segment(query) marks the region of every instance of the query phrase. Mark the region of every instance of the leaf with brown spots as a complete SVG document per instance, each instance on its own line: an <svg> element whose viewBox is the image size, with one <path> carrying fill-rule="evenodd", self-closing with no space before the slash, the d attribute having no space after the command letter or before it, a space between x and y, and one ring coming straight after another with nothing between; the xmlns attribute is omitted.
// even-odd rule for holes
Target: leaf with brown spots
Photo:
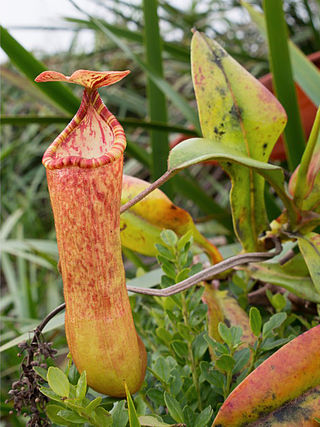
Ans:
<svg viewBox="0 0 320 427"><path fill-rule="evenodd" d="M234 60L215 42L198 32L194 32L191 48L191 55L193 82L196 95L202 132L204 137L215 141L225 148L234 149L242 155L263 162L267 162L278 137L286 124L286 116L285 111L273 95L259 82ZM264 179L253 170L238 165L221 159L220 163L232 179L231 202L235 232L246 251L253 251L259 249L258 236L267 226L267 221L264 200ZM180 143L174 150L182 148Z"/></svg>
<svg viewBox="0 0 320 427"><path fill-rule="evenodd" d="M250 427L316 427L320 425L314 419L320 415L320 386L318 386L310 390L309 390L297 398L289 402L258 421L250 425Z"/></svg>
<svg viewBox="0 0 320 427"><path fill-rule="evenodd" d="M260 424L260 419L275 410L282 408L284 412L286 404L288 414L291 408L288 404L301 396L296 402L302 405L302 409L306 405L314 408L309 415L309 424L303 424L293 422L284 426L301 426L305 425L312 426L313 418L319 416L319 406L317 402L319 398L320 372L320 324L289 342L261 364L233 390L221 407L212 425L218 427L234 427L248 425L256 421L259 426L274 424ZM303 395L310 390L310 395ZM318 397L313 393L318 393Z"/></svg>

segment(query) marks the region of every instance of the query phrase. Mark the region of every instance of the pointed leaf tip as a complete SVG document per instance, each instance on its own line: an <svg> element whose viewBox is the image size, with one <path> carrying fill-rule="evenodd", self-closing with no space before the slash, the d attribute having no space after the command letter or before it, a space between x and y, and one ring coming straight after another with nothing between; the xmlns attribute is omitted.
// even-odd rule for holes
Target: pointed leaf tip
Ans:
<svg viewBox="0 0 320 427"><path fill-rule="evenodd" d="M103 72L86 70L77 70L70 76L65 76L64 74L54 71L46 71L37 76L35 80L37 82L47 82L60 81L82 85L88 89L97 89L104 86L108 86L113 84L119 81L129 74L131 72L129 70L121 71L107 71Z"/></svg>

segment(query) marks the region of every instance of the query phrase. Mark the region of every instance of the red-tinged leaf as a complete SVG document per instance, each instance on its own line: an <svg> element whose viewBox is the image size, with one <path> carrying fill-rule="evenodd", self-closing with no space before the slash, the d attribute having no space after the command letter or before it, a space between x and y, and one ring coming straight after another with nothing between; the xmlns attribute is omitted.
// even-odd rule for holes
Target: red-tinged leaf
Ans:
<svg viewBox="0 0 320 427"><path fill-rule="evenodd" d="M121 241L123 246L148 256L155 256L157 252L155 245L161 243L160 233L164 229L172 229L179 237L190 231L193 233L194 242L206 252L213 263L217 263L223 259L217 248L212 244L197 230L189 213L175 205L171 201L161 190L157 189L150 194L121 215L120 219ZM124 175L122 188L121 203L123 204L130 200L150 185L149 183L134 177Z"/></svg>
<svg viewBox="0 0 320 427"><path fill-rule="evenodd" d="M315 418L320 416L320 386L318 386L306 392L300 396L277 409L265 417L261 418L256 422L255 422L249 426L251 427L319 427L319 425L315 420Z"/></svg>
<svg viewBox="0 0 320 427"><path fill-rule="evenodd" d="M123 71L108 71L104 72L85 70L77 70L70 76L65 76L64 74L54 71L45 71L38 75L35 81L38 82L46 82L61 81L69 83L73 83L81 85L89 89L97 89L104 86L108 86L113 84L119 81L131 72L129 70Z"/></svg>
<svg viewBox="0 0 320 427"><path fill-rule="evenodd" d="M236 300L228 295L227 291L220 291L215 289L210 285L205 285L205 291L202 298L208 307L208 329L209 335L217 341L222 342L218 329L219 322L223 322L231 326L241 326L243 333L241 340L248 345L253 345L255 338L251 330L248 316L245 311L241 308Z"/></svg>
<svg viewBox="0 0 320 427"><path fill-rule="evenodd" d="M204 137L219 142L224 147L235 150L244 156L263 162L267 162L278 137L285 126L286 120L285 111L273 95L259 82L234 60L214 41L209 39L199 32L195 32L192 39L191 52L193 82L196 95L202 132ZM234 163L221 160L220 164L230 176L233 184L230 197L234 223L237 235L246 251L259 249L258 238L259 234L265 229L267 221L264 202L264 179L251 169L244 168Z"/></svg>
<svg viewBox="0 0 320 427"><path fill-rule="evenodd" d="M212 426L221 427L234 427L246 425L257 420L263 415L267 414L296 398L308 390L320 384L320 324L301 335L284 346L265 361L257 368L241 383L235 388L223 404L220 409L214 421Z"/></svg>

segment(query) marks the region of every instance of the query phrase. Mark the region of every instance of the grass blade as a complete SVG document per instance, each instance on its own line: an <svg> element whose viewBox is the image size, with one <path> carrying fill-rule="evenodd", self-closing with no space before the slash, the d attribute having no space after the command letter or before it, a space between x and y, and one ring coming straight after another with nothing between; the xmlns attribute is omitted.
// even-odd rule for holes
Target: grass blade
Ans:
<svg viewBox="0 0 320 427"><path fill-rule="evenodd" d="M11 261L8 255L1 253L1 260L2 270L9 290L9 294L10 294L14 303L14 307L15 307L14 311L16 315L22 315L22 304L21 297L18 286L15 270Z"/></svg>
<svg viewBox="0 0 320 427"><path fill-rule="evenodd" d="M9 235L21 217L23 213L23 209L18 209L8 217L2 225L0 231L0 238L1 240L5 240Z"/></svg>
<svg viewBox="0 0 320 427"><path fill-rule="evenodd" d="M176 59L184 62L189 63L190 57L189 50L175 43L163 41L163 50L170 55ZM101 21L105 27L107 27L114 34L119 37L125 38L127 40L137 42L143 44L143 37L140 33L116 26L103 21ZM82 27L86 28L97 29L95 24L88 20L77 19L73 18L66 18L66 21L75 23Z"/></svg>
<svg viewBox="0 0 320 427"><path fill-rule="evenodd" d="M270 63L273 77L273 83L277 97L287 112L288 118L287 126L284 131L284 137L287 155L288 163L290 170L294 170L299 163L305 147L305 139L300 116L291 67L290 55L289 55L287 30L284 15L282 1L276 0L264 1L264 7L268 39Z"/></svg>
<svg viewBox="0 0 320 427"><path fill-rule="evenodd" d="M181 133L185 135L194 136L201 136L196 131L185 127L172 125L158 122L159 121L147 121L139 119L131 118L123 118L119 117L118 120L123 127L141 128L155 130L160 130L165 132L174 133ZM29 115L25 116L20 115L18 116L0 116L0 125L7 125L24 126L28 124L36 123L41 124L47 124L45 125L56 123L66 124L72 120L72 116L33 116Z"/></svg>
<svg viewBox="0 0 320 427"><path fill-rule="evenodd" d="M145 30L144 37L144 41L146 60L147 65L161 78L163 78L162 50L157 10L158 4L157 0L144 0L143 3ZM161 176L167 169L167 160L169 152L169 148L168 133L157 130L150 130L151 154L152 161L151 166L151 171L152 179L155 180ZM167 123L167 112L166 99L164 94L149 76L148 78L147 85L148 103L150 119L163 123ZM170 193L171 183L167 182L163 187L163 190Z"/></svg>
<svg viewBox="0 0 320 427"><path fill-rule="evenodd" d="M138 419L138 418L135 407L133 402L128 388L126 382L125 383L125 388L127 401L128 409L129 421L130 427L141 427L141 425Z"/></svg>

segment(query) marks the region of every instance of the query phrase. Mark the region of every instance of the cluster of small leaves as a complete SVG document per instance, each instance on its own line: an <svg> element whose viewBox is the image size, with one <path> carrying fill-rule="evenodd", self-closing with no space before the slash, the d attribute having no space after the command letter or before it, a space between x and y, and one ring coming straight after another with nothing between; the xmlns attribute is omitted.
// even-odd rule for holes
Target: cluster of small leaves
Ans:
<svg viewBox="0 0 320 427"><path fill-rule="evenodd" d="M273 315L263 324L262 318L259 310L255 307L251 307L249 314L250 327L257 339L253 346L247 345L241 340L242 336L242 329L238 326L233 326L229 327L220 321L218 328L222 343L208 336L205 337L209 344L212 351L212 356L213 362L201 361L201 375L200 380L204 379L213 386L215 391L225 400L232 390L243 381L246 376L268 357L278 348L290 341L295 335L291 334L284 338L284 324L287 318L287 313L280 312Z"/></svg>
<svg viewBox="0 0 320 427"><path fill-rule="evenodd" d="M12 384L12 389L8 391L10 397L6 402L13 401L13 407L18 415L23 414L24 417L30 417L26 426L33 426L37 427L50 425L47 419L43 414L44 409L48 400L40 391L41 386L44 380L37 374L36 369L42 369L47 368L47 359L54 358L56 351L52 347L52 343L45 342L42 335L36 332L31 342L23 342L18 345L20 351L17 356L25 355L21 364L22 372L20 378ZM10 413L13 414L13 409Z"/></svg>
<svg viewBox="0 0 320 427"><path fill-rule="evenodd" d="M182 281L202 270L202 266L200 263L193 265L193 256L190 249L193 242L193 238L192 231L189 231L179 239L177 235L171 230L163 230L160 236L163 243L155 245L158 252L157 259L162 268L162 269L165 274L162 278L162 286L166 287Z"/></svg>
<svg viewBox="0 0 320 427"><path fill-rule="evenodd" d="M202 387L199 380L200 374L200 361L204 358L209 359L208 344L204 338L207 312L207 306L201 303L203 287L195 288L170 297L154 297L152 300L148 299L148 305L138 304L134 313L136 326L144 340L149 350L150 361L145 383L143 388L135 399L138 415L160 417L163 423L203 427L209 424L213 414L212 407L215 401L209 385ZM193 264L193 256L191 250L193 239L192 233L188 232L180 238L171 230L164 230L161 234L162 243L156 245L158 252L158 260L164 273L161 279L161 287L165 288L185 279L201 270L201 264ZM139 299L145 297L134 297Z"/></svg>
<svg viewBox="0 0 320 427"><path fill-rule="evenodd" d="M65 372L57 367L51 367L47 370L37 367L34 368L35 372L42 378L45 384L40 387L40 391L48 400L55 402L47 404L45 410L48 417L52 422L60 426L66 426L84 424L95 426L106 427L113 425L112 415L101 405L103 398L99 396L91 400L87 397L87 385L86 372L84 371L79 375L69 355L69 361Z"/></svg>
<svg viewBox="0 0 320 427"><path fill-rule="evenodd" d="M225 400L233 388L242 381L247 374L245 367L248 365L250 358L250 351L248 347L243 348L241 339L242 337L242 328L238 326L227 327L224 323L220 322L218 326L218 330L222 343L208 336L205 337L210 346L213 362L207 362L205 361L201 362L201 379L206 381L214 387L215 392L221 396Z"/></svg>
<svg viewBox="0 0 320 427"><path fill-rule="evenodd" d="M293 334L289 334L289 336L284 337L284 329L286 320L289 321L287 313L283 312L279 312L273 315L263 324L262 318L259 310L255 307L251 307L249 315L250 326L253 333L257 338L257 340L251 349L252 353L252 359L249 372L254 369L274 351L288 342L296 336ZM282 301L281 306L284 305Z"/></svg>

